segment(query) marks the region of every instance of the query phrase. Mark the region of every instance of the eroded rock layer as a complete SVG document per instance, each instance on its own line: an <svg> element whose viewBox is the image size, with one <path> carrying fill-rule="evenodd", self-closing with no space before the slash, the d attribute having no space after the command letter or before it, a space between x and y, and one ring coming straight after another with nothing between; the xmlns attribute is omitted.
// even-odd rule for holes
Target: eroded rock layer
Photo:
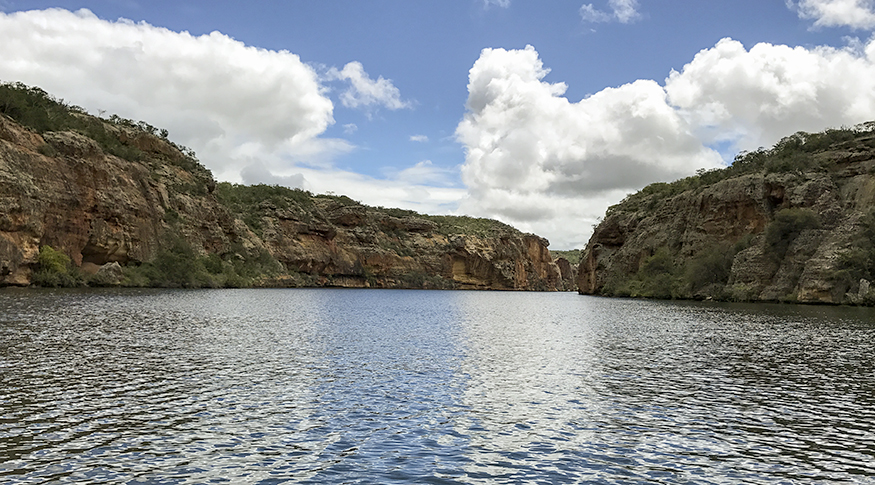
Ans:
<svg viewBox="0 0 875 485"><path fill-rule="evenodd" d="M591 238L581 260L578 276L579 292L585 294L761 301L792 301L818 303L872 303L875 299L868 282L875 276L875 212L875 137L870 126L828 131L820 134L797 134L783 140L772 149L743 154L727 169L704 173L670 184L655 184L611 207Z"/></svg>
<svg viewBox="0 0 875 485"><path fill-rule="evenodd" d="M120 152L134 150L128 159L111 154L94 139L74 130L37 133L0 114L0 285L29 285L37 266L40 248L47 245L69 256L76 267L90 273L111 262L128 268L155 261L169 245L182 243L198 257L215 255L223 265L259 257L280 263L280 272L256 281L260 285L305 286L551 290L563 287L559 269L550 257L546 240L499 223L480 219L426 216L407 211L368 207L344 197L314 196L305 192L266 186L250 188L220 184L187 153L160 136L129 126L89 117L90 126L98 122ZM259 189L271 197L234 203L241 191L257 198Z"/></svg>

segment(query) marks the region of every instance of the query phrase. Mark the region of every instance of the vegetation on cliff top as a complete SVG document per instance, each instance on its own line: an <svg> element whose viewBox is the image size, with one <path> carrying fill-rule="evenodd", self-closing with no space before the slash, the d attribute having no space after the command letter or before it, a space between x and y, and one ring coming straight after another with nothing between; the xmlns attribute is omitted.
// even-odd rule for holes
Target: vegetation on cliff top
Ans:
<svg viewBox="0 0 875 485"><path fill-rule="evenodd" d="M271 224L271 219L289 219L321 230L332 225L330 213L353 207L353 212L364 213L364 222L383 232L379 243L400 256L416 256L415 252L405 241L412 232L450 236L462 235L489 238L519 237L523 234L511 226L494 220L464 216L433 216L402 209L366 206L348 197L329 194L313 194L304 190L261 184L248 186L228 183L215 183L209 170L199 163L193 151L168 139L168 132L141 121L137 122L114 115L106 118L89 115L84 109L56 98L39 88L19 83L0 83L0 115L7 116L21 125L45 136L46 144L39 148L40 153L49 157L57 156L61 147L48 134L74 132L93 140L105 153L150 167L153 177L165 186L173 199L178 194L191 197L211 196L234 217L241 220L259 237L264 237L264 223ZM170 203L163 211L164 233L150 261L128 263L122 268L124 280L111 282L81 271L68 255L49 246L43 246L33 274L33 283L44 286L93 286L119 283L130 286L184 287L235 287L268 284L271 279L278 278L307 286L313 277L287 269L266 248L243 247L239 241L220 255L192 245L184 236L186 224L192 223L184 208L187 202L180 207ZM397 277L413 286L448 287L449 282L428 274L411 273ZM196 177L180 176L162 169L167 164L173 164ZM173 148L175 153L160 146L162 142ZM369 273L364 269L362 275L367 278Z"/></svg>
<svg viewBox="0 0 875 485"><path fill-rule="evenodd" d="M591 290L603 295L662 298L711 298L720 300L743 301L760 299L798 301L797 287L809 261L825 239L844 221L853 221L843 229L847 235L838 236L822 249L819 290L833 296L816 300L875 305L875 291L868 290L875 275L875 209L869 209L864 189L842 187L868 187L873 181L844 182L854 178L875 176L875 121L849 128L833 129L813 134L799 132L780 141L773 148L738 154L732 166L704 172L670 183L651 184L606 211L607 246L623 240L609 255L633 241L620 259L600 260L595 263L601 273L599 286ZM719 209L712 208L703 219L690 214L703 200L719 202L721 190L735 190L736 185L717 185L727 179L756 175L763 192L738 193ZM725 224L738 226L715 234L699 226L672 224L679 216L701 225L725 217ZM755 215L744 215L735 204L750 198ZM820 217L827 217L830 225L825 228ZM706 199L696 198L709 188ZM677 212L682 206L689 210L682 215ZM683 204L670 203L679 196ZM747 217L764 219L759 224Z"/></svg>
<svg viewBox="0 0 875 485"><path fill-rule="evenodd" d="M836 158L822 155L825 150L846 150L850 152L875 149L875 120L855 126L836 129L829 129L819 133L798 132L781 140L771 149L760 148L754 151L739 153L731 164L725 168L709 170L701 169L694 175L669 183L661 182L650 184L635 194L630 194L619 203L608 208L607 214L620 210L629 211L650 208L658 200L671 197L690 190L699 190L724 180L744 175L763 172L768 173L779 173L811 170L818 171L826 171L840 161Z"/></svg>
<svg viewBox="0 0 875 485"><path fill-rule="evenodd" d="M358 207L377 215L381 215L403 219L420 219L436 223L435 233L446 235L472 235L485 238L523 234L515 228L496 220L466 216L428 215L405 209L367 206L344 195L320 194L313 194L305 190L265 184L243 185L223 182L217 184L214 194L221 203L230 209L233 214L241 219L257 234L261 233L261 218L265 215L265 211L293 211L305 222L312 222L317 216L316 200L332 201L338 207Z"/></svg>
<svg viewBox="0 0 875 485"><path fill-rule="evenodd" d="M49 132L74 131L95 141L105 152L130 161L142 160L145 154L133 144L124 142L116 133L120 129L143 133L158 137L179 151L182 156L175 162L190 171L209 171L198 163L194 150L170 141L167 129L159 129L143 121L135 121L112 114L109 118L100 118L89 115L82 107L68 104L62 99L57 99L40 88L28 86L20 82L12 83L0 83L0 113L8 116L20 124L42 134ZM52 155L52 147L47 145L41 149L48 155Z"/></svg>
<svg viewBox="0 0 875 485"><path fill-rule="evenodd" d="M574 249L572 250L550 250L550 253L554 260L561 258L566 259L571 265L576 266L580 263L581 256L583 251L579 249Z"/></svg>

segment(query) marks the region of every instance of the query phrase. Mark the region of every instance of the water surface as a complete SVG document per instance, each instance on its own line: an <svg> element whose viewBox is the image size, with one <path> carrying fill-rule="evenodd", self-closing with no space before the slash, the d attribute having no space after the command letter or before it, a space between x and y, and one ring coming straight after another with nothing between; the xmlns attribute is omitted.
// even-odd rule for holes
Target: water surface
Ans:
<svg viewBox="0 0 875 485"><path fill-rule="evenodd" d="M818 483L875 481L875 311L855 308L655 302L586 297L567 293L521 293L365 290L105 290L71 291L3 290L0 297L0 479L6 483L120 483L143 484L238 483Z"/></svg>

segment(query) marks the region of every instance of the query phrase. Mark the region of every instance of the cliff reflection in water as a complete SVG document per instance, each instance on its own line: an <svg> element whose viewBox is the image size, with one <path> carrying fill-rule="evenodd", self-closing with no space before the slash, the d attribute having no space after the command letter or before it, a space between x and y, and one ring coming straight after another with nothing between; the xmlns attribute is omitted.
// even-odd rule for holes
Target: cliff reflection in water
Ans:
<svg viewBox="0 0 875 485"><path fill-rule="evenodd" d="M223 478L235 483L416 483L575 482L750 483L812 483L875 478L875 388L875 362L870 343L875 335L875 313L870 309L758 305L752 306L603 299L560 293L447 292L354 290L88 291L7 291L0 292L0 476L6 483L200 483Z"/></svg>

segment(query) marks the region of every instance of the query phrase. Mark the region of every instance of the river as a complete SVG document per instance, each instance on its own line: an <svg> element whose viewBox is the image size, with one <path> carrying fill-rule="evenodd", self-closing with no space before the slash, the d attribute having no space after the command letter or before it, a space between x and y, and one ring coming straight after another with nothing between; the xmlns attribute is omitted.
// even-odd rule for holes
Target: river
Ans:
<svg viewBox="0 0 875 485"><path fill-rule="evenodd" d="M0 293L0 481L11 484L67 483L193 484L510 483L875 483L875 310L857 308L759 304L755 305L606 299L559 293L296 289L292 290L5 290Z"/></svg>

